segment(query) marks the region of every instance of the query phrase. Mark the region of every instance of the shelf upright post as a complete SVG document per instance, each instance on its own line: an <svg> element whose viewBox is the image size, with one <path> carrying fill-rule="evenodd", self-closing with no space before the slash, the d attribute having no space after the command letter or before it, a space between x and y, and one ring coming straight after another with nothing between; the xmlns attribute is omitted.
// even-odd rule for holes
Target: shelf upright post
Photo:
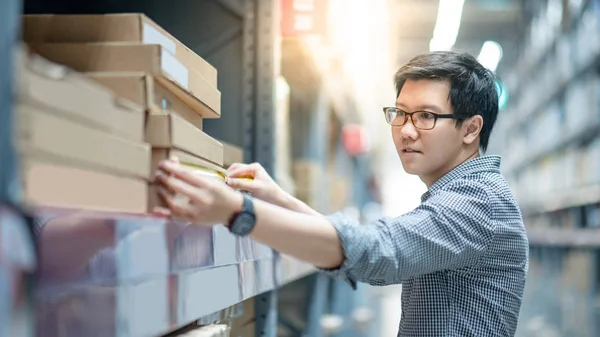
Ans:
<svg viewBox="0 0 600 337"><path fill-rule="evenodd" d="M20 14L22 6L22 0L6 0L3 4L0 13L0 93L0 159L2 164L0 166L0 200L5 204L17 205L20 191L18 182L17 157L12 144L13 138L13 72L14 74L13 60L18 39L20 35Z"/></svg>
<svg viewBox="0 0 600 337"><path fill-rule="evenodd" d="M20 34L20 16L23 4L21 0L4 0L0 12L0 196L0 337L11 336L25 337L34 335L33 298L34 294L33 281L36 258L31 219L23 214L20 207L20 186L18 176L17 154L13 147L14 69L14 61L15 53Z"/></svg>

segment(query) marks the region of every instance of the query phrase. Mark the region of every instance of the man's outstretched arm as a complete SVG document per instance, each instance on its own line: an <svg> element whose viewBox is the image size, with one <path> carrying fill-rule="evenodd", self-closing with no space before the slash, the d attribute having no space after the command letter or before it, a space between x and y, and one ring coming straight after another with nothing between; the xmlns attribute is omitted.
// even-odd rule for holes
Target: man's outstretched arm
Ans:
<svg viewBox="0 0 600 337"><path fill-rule="evenodd" d="M294 212L267 202L255 199L256 224L251 236L257 240L282 252L306 261L343 277L352 284L359 281L380 285L400 282L404 279L441 270L454 269L475 264L486 251L495 231L487 188L479 183L458 180L438 191L411 213L392 219L383 219L372 224L358 225L341 216L325 217ZM174 216L186 218L191 222L207 226L228 221L233 214L241 210L243 198L240 193L212 179L200 177L175 163L164 162L161 167L166 172L157 174L157 180L163 187L159 189ZM184 194L191 202L181 204L176 201L174 193Z"/></svg>
<svg viewBox="0 0 600 337"><path fill-rule="evenodd" d="M481 186L468 186L458 183L437 195L411 213L395 218L383 219L371 224L359 225L339 214L327 217L299 214L256 200L257 223L251 237L280 251L311 263L344 278L351 284L358 281L378 285L399 283L406 278L442 270L459 268L475 264L486 250L494 232L486 190Z"/></svg>

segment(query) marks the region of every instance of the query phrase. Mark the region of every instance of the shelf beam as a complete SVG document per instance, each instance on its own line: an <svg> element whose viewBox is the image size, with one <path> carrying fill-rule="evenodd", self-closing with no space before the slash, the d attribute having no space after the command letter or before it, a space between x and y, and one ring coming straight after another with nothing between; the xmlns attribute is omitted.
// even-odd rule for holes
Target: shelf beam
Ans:
<svg viewBox="0 0 600 337"><path fill-rule="evenodd" d="M531 200L524 200L522 203L522 213L527 216L553 212L568 209L570 208L600 203L600 185L594 185L590 186L547 193L542 197Z"/></svg>

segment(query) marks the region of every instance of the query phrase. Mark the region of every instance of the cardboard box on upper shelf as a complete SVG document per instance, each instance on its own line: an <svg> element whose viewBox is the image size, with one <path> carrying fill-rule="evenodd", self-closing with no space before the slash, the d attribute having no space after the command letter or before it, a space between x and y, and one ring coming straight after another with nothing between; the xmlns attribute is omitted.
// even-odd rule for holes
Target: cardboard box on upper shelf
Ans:
<svg viewBox="0 0 600 337"><path fill-rule="evenodd" d="M140 142L144 140L144 114L142 108L126 100L117 98L112 92L103 86L71 70L64 66L53 63L37 55L28 56L26 51L21 50L20 56L16 60L15 83L17 100L22 103L53 111L62 115L66 118L127 139Z"/></svg>
<svg viewBox="0 0 600 337"><path fill-rule="evenodd" d="M187 67L173 56L167 49L158 44L148 45L113 43L54 43L50 44L31 44L31 49L43 56L55 62L64 64L80 72L142 72L155 76L156 80L182 100L205 118L219 118L221 107L221 94L194 70Z"/></svg>
<svg viewBox="0 0 600 337"><path fill-rule="evenodd" d="M179 116L174 114L168 115L149 115L146 128L146 141L151 144L153 148L178 149L211 162L219 166L223 166L223 145Z"/></svg>
<svg viewBox="0 0 600 337"><path fill-rule="evenodd" d="M145 44L158 44L175 56L177 60L200 74L212 87L217 88L217 70L207 62L183 44L145 15L136 13L128 13L126 14L77 15L24 15L23 22L23 39L29 43L47 43L66 42L77 43L100 42L123 42Z"/></svg>
<svg viewBox="0 0 600 337"><path fill-rule="evenodd" d="M143 73L124 73L105 72L101 73L87 73L86 75L112 90L118 96L129 100L144 107L149 114L160 114L175 113L191 123L198 128L202 130L204 114L208 116L214 113L206 107L206 111L202 112L195 111L182 100L166 88L160 82L155 81L153 77Z"/></svg>
<svg viewBox="0 0 600 337"><path fill-rule="evenodd" d="M223 166L226 168L235 163L244 163L244 153L242 148L238 146L233 145L229 143L224 142L220 141L223 145Z"/></svg>
<svg viewBox="0 0 600 337"><path fill-rule="evenodd" d="M26 160L22 162L21 176L23 188L23 202L29 207L72 209L105 212L112 212L136 214L147 213L148 183L140 179L121 177L105 173L99 172L52 163L40 160Z"/></svg>
<svg viewBox="0 0 600 337"><path fill-rule="evenodd" d="M55 113L32 106L22 104L17 106L15 142L18 151L22 158L40 158L57 163L99 171L124 176L135 177L147 180L151 179L150 162L151 155L149 143L138 143L85 126L61 117Z"/></svg>

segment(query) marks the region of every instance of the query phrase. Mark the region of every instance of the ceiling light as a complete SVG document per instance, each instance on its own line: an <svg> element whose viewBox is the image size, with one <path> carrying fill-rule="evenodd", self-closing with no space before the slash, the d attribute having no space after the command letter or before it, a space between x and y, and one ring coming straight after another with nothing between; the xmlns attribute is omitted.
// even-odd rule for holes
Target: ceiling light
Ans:
<svg viewBox="0 0 600 337"><path fill-rule="evenodd" d="M500 61L503 55L503 51L501 45L494 41L485 41L481 49L480 53L478 57L478 61L485 67L489 69L493 72L495 72Z"/></svg>
<svg viewBox="0 0 600 337"><path fill-rule="evenodd" d="M450 50L454 45L457 38L461 22L464 0L440 0L439 5L436 24L434 29L433 36L430 42L430 51L441 50Z"/></svg>

